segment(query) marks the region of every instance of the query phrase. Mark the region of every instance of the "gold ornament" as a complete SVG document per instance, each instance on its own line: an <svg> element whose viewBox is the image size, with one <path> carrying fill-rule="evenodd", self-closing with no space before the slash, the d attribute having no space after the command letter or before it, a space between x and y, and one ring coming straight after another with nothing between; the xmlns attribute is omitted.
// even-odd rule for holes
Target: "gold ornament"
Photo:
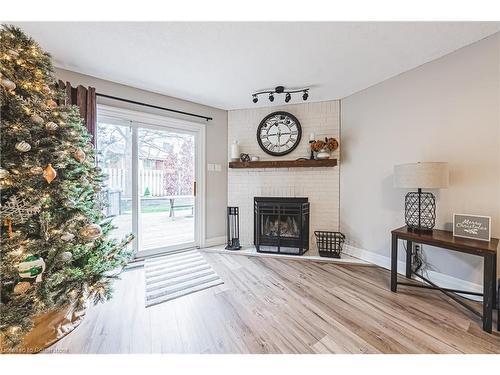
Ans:
<svg viewBox="0 0 500 375"><path fill-rule="evenodd" d="M8 217L4 219L3 224L5 226L7 226L7 230L8 236L9 239L13 238L12 220Z"/></svg>
<svg viewBox="0 0 500 375"><path fill-rule="evenodd" d="M31 149L31 145L28 143L24 141L23 141L16 143L15 147L17 151L22 152L29 152Z"/></svg>
<svg viewBox="0 0 500 375"><path fill-rule="evenodd" d="M101 236L102 232L102 228L97 224L88 224L79 231L80 236L86 240L91 241L96 239Z"/></svg>
<svg viewBox="0 0 500 375"><path fill-rule="evenodd" d="M43 176L45 179L49 184L57 177L57 173L50 163L49 163L45 169L43 171Z"/></svg>
<svg viewBox="0 0 500 375"><path fill-rule="evenodd" d="M6 89L10 91L11 91L15 90L16 86L16 84L12 81L6 78L2 78L0 84Z"/></svg>
<svg viewBox="0 0 500 375"><path fill-rule="evenodd" d="M33 166L30 170L30 173L34 175L38 175L43 173L43 168L42 168L38 166L34 167Z"/></svg>
<svg viewBox="0 0 500 375"><path fill-rule="evenodd" d="M53 109L57 108L57 104L54 100L49 99L46 103L48 107Z"/></svg>
<svg viewBox="0 0 500 375"><path fill-rule="evenodd" d="M24 282L20 282L14 286L14 293L15 294L19 295L24 294L31 288L31 284L29 282L23 281Z"/></svg>
<svg viewBox="0 0 500 375"><path fill-rule="evenodd" d="M1 168L0 169L0 179L2 179L8 177L9 175L10 174L8 170Z"/></svg>
<svg viewBox="0 0 500 375"><path fill-rule="evenodd" d="M44 121L43 118L38 115L35 114L31 116L31 120L35 123L39 125L43 124Z"/></svg>
<svg viewBox="0 0 500 375"><path fill-rule="evenodd" d="M81 163L82 162L86 159L86 155L84 151L81 149L77 149L73 154L73 156L77 161Z"/></svg>
<svg viewBox="0 0 500 375"><path fill-rule="evenodd" d="M48 122L45 126L45 129L49 131L54 131L58 129L58 125L56 123L52 122Z"/></svg>

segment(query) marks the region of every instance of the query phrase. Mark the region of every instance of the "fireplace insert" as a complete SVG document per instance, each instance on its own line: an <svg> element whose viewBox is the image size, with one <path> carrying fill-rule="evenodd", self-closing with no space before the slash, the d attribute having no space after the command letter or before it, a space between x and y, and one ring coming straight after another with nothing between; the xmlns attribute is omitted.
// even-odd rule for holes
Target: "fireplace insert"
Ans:
<svg viewBox="0 0 500 375"><path fill-rule="evenodd" d="M296 255L302 255L308 250L309 244L309 207L308 198L270 197L254 197L254 244L258 252L264 253L268 253Z"/></svg>

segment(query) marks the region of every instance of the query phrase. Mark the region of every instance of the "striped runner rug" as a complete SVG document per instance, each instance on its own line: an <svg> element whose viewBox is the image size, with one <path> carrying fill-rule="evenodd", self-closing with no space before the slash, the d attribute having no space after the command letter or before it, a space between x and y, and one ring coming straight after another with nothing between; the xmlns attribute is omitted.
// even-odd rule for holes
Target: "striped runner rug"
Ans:
<svg viewBox="0 0 500 375"><path fill-rule="evenodd" d="M144 267L145 271L146 302L146 307L152 306L161 303L189 294L222 284L223 281L208 263L199 251L195 250L188 251L152 258L146 258Z"/></svg>

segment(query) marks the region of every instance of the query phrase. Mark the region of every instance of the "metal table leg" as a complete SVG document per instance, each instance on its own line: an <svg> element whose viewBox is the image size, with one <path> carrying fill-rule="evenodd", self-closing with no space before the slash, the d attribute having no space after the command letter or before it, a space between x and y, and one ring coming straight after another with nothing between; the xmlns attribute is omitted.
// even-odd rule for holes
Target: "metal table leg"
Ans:
<svg viewBox="0 0 500 375"><path fill-rule="evenodd" d="M406 278L411 279L412 271L412 256L413 242L409 240L407 240L406 243Z"/></svg>
<svg viewBox="0 0 500 375"><path fill-rule="evenodd" d="M394 234L392 234L391 247L391 291L393 292L397 292L397 269L398 247L398 237Z"/></svg>
<svg viewBox="0 0 500 375"><path fill-rule="evenodd" d="M483 330L489 333L493 332L492 331L492 318L493 302L494 298L493 293L495 293L494 282L496 276L493 275L494 269L495 268L493 264L495 260L495 256L488 254L484 256L484 264L483 287Z"/></svg>

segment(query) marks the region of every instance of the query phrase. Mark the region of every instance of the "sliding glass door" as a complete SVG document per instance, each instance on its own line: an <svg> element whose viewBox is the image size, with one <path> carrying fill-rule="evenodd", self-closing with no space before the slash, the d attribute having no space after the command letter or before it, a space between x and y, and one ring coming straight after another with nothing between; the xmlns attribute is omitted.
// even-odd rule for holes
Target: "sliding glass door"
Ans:
<svg viewBox="0 0 500 375"><path fill-rule="evenodd" d="M103 191L104 207L104 212L107 217L113 217L113 223L116 228L110 233L110 237L120 240L133 231L132 222L133 222L132 209L132 189L133 185L132 166L132 131L130 126L127 122L113 120L109 121L102 121L98 123L97 132L97 153L98 166L102 169L106 176L105 184L106 186Z"/></svg>
<svg viewBox="0 0 500 375"><path fill-rule="evenodd" d="M194 245L195 235L194 231L195 199L194 193L195 175L195 137L191 134L138 127L139 173L140 219L141 251L148 251L161 248L172 248L187 245Z"/></svg>
<svg viewBox="0 0 500 375"><path fill-rule="evenodd" d="M99 165L107 176L104 194L106 202L105 214L113 219L116 228L111 235L118 239L131 232L137 237L134 243L136 257L140 257L197 246L200 238L199 230L200 224L199 206L201 202L196 193L200 162L198 152L199 132L181 126L171 127L167 118L163 125L160 117L155 117L154 123L148 122L148 118L140 119L136 113L127 120L127 112L117 117L99 111L98 122L97 144Z"/></svg>

